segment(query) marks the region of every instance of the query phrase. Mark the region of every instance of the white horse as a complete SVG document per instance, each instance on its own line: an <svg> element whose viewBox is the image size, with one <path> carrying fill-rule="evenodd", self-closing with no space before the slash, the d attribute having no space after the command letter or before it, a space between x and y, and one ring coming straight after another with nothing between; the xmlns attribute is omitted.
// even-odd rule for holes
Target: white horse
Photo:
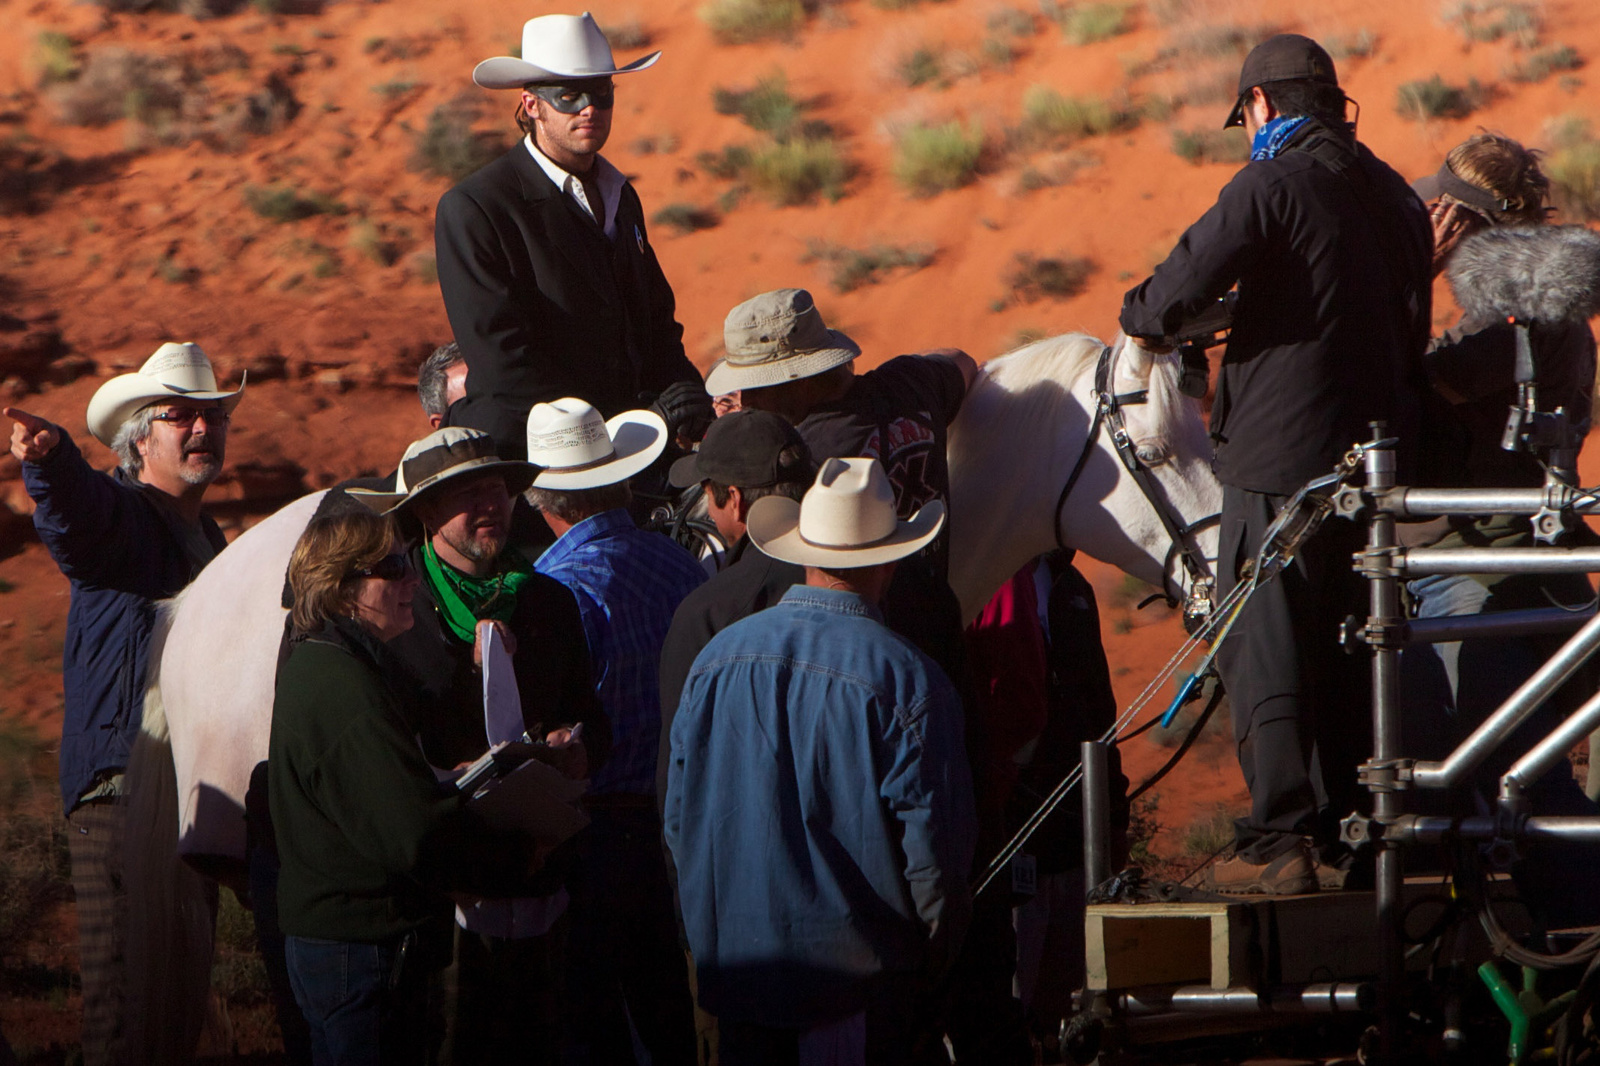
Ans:
<svg viewBox="0 0 1600 1066"><path fill-rule="evenodd" d="M130 771L130 846L141 858L130 870L130 909L137 922L129 957L130 1003L136 1007L134 1055L153 1062L182 1062L192 1051L204 1006L211 947L206 883L194 870L216 877L242 871L245 855L243 800L252 768L267 755L274 673L285 613L280 596L290 551L317 506L320 493L289 505L236 539L163 613L158 667L152 670L143 730ZM969 392L949 437L952 536L950 580L968 619L1027 561L1055 547L1059 540L1158 586L1184 588L1186 575L1168 572L1172 544L1164 526L1102 428L1090 441L1095 369L1104 346L1094 338L1075 334L1039 341L987 363ZM1196 406L1178 393L1176 360L1124 344L1113 361L1110 392L1148 391L1148 401L1123 409L1132 444L1151 472L1177 526L1185 528L1218 511L1221 491L1210 470L1210 449ZM1082 470L1058 516L1055 509L1063 487L1087 448ZM1216 530L1198 533L1197 548L1206 561L1215 557Z"/></svg>

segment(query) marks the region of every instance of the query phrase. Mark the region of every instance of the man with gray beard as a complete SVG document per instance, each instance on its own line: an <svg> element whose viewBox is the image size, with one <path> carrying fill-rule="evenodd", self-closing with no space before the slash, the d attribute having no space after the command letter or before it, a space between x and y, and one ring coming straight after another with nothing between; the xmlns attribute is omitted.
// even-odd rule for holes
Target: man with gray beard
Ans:
<svg viewBox="0 0 1600 1066"><path fill-rule="evenodd" d="M104 383L90 401L86 418L90 434L117 453L120 465L111 475L94 470L64 429L19 408L2 410L14 422L10 444L36 508L33 520L39 536L70 583L71 595L63 652L64 723L59 776L67 819L79 933L79 964L83 993L82 1049L88 1066L142 1057L142 1049L124 1048L122 954L128 908L122 887L123 775L142 720L148 649L158 602L179 592L227 543L215 522L201 513L202 497L222 468L231 414L244 390L219 391L209 358L192 343L165 343L134 373L120 375Z"/></svg>

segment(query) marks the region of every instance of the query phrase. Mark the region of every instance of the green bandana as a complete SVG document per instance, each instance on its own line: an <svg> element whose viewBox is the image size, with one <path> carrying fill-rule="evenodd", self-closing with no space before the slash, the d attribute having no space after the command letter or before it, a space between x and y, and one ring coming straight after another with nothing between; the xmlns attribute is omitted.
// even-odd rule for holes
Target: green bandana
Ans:
<svg viewBox="0 0 1600 1066"><path fill-rule="evenodd" d="M424 542L423 552L425 575L450 629L463 641L474 642L477 622L484 620L508 621L515 610L519 591L535 575L532 567L518 551L506 551L497 561L499 568L493 576L482 579L472 577L440 561L430 540Z"/></svg>

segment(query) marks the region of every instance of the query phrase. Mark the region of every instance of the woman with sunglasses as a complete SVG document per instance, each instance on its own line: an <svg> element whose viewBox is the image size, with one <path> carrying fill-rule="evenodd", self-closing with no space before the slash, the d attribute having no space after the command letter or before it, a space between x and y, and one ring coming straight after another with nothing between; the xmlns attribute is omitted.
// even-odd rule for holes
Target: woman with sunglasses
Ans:
<svg viewBox="0 0 1600 1066"><path fill-rule="evenodd" d="M362 508L317 517L308 526L289 559L291 642L277 682L268 761L270 808L281 861L277 900L294 996L309 1024L315 1063L422 1063L432 1043L426 1007L427 974L449 959L451 889L491 896L515 893L534 865L532 844L524 836L492 830L466 808L454 788L438 785L414 737L412 699L386 643L410 627L417 580L391 521Z"/></svg>

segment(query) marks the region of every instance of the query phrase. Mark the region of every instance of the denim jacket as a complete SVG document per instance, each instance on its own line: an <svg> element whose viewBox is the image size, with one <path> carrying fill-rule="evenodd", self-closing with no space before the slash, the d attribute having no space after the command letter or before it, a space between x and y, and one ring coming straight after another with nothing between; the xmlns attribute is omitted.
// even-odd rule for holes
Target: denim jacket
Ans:
<svg viewBox="0 0 1600 1066"><path fill-rule="evenodd" d="M701 1003L719 1017L767 1025L806 1027L863 1009L880 981L936 973L954 956L971 906L966 884L977 832L960 704L950 683L931 660L884 626L876 610L855 594L797 585L779 603L718 633L695 660L673 726L664 830L678 868L683 918L698 970Z"/></svg>

